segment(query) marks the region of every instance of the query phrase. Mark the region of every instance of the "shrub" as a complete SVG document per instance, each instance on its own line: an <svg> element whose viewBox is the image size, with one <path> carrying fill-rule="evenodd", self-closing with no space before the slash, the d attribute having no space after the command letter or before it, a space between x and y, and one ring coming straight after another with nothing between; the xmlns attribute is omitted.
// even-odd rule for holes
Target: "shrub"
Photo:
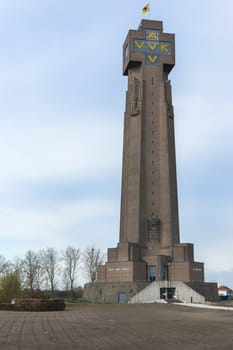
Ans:
<svg viewBox="0 0 233 350"><path fill-rule="evenodd" d="M15 303L16 310L23 311L62 311L66 308L65 307L64 299L22 299L18 298L20 299L16 299L16 305Z"/></svg>
<svg viewBox="0 0 233 350"><path fill-rule="evenodd" d="M19 278L17 274L15 273L9 273L6 275L1 277L0 280L0 302L3 303L10 303L12 299L17 298L21 293L21 287Z"/></svg>

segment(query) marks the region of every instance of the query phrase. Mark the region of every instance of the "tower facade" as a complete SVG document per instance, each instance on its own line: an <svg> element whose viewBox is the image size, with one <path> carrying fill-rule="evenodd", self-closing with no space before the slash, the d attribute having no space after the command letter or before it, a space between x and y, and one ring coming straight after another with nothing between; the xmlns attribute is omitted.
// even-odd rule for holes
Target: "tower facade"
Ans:
<svg viewBox="0 0 233 350"><path fill-rule="evenodd" d="M171 86L168 76L175 64L175 39L174 34L163 33L162 22L158 21L142 20L138 30L130 30L123 46L123 74L128 77L128 89L126 93L126 104L124 120L124 136L120 228L119 242L116 248L109 248L107 264L98 267L97 282L125 283L163 281L204 282L204 264L194 261L193 245L189 243L180 243L178 211L176 164L174 127L174 119Z"/></svg>

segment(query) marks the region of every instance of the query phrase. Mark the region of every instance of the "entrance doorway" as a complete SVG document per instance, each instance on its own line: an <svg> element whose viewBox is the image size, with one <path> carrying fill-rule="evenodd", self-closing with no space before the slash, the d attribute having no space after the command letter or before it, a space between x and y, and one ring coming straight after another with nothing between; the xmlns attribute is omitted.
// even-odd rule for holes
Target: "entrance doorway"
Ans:
<svg viewBox="0 0 233 350"><path fill-rule="evenodd" d="M166 300L173 299L175 294L175 288L160 288L160 299L164 299Z"/></svg>
<svg viewBox="0 0 233 350"><path fill-rule="evenodd" d="M126 303L126 294L122 292L121 291L118 295L118 303L122 304L120 303Z"/></svg>

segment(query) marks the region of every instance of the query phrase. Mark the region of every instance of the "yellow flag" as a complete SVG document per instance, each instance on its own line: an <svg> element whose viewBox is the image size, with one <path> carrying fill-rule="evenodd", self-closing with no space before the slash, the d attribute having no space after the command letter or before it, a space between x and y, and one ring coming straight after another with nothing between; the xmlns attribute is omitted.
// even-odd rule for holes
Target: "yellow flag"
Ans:
<svg viewBox="0 0 233 350"><path fill-rule="evenodd" d="M149 3L143 7L142 12L144 14L148 13L150 10L150 4Z"/></svg>

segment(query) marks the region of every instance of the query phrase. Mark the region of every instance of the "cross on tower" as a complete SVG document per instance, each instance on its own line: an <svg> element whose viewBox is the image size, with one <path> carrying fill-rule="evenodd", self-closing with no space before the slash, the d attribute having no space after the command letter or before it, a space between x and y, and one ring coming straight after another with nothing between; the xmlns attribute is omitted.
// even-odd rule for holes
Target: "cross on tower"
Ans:
<svg viewBox="0 0 233 350"><path fill-rule="evenodd" d="M145 63L148 64L156 65L160 65L160 56L163 55L171 56L172 54L172 42L160 41L160 31L158 30L146 29L145 32L145 39L134 39L133 42L133 52L139 52L144 54L145 56Z"/></svg>
<svg viewBox="0 0 233 350"><path fill-rule="evenodd" d="M163 33L162 22L156 21L152 21L142 20L138 30L131 30L128 35L125 41L123 48L123 74L128 76L128 69L136 66L134 65L143 64L148 65L156 67L163 67L163 69L169 73L173 67L175 63L175 38L174 34Z"/></svg>

